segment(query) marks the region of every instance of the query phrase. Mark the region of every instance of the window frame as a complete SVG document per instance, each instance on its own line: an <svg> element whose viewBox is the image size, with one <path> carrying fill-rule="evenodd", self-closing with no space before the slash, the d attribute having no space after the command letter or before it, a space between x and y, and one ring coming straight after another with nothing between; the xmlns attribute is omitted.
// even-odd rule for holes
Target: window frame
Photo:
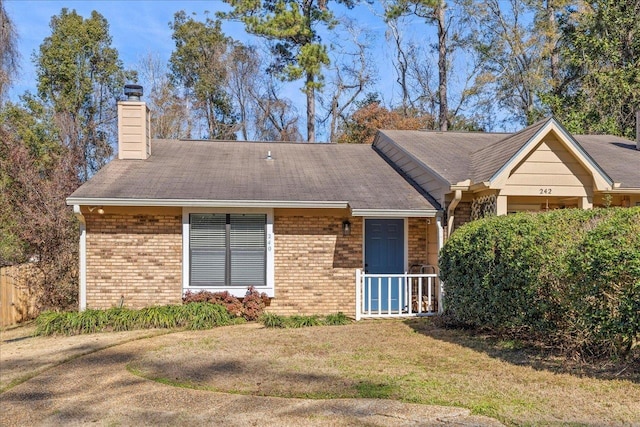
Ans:
<svg viewBox="0 0 640 427"><path fill-rule="evenodd" d="M273 227L273 209L257 208L190 208L184 207L182 210L182 232L183 236L182 243L182 281L183 293L189 291L194 292L203 291L218 292L227 291L231 294L237 297L243 297L246 293L247 288L243 286L228 286L224 285L216 286L191 286L190 281L190 269L191 265L190 254L190 214L261 214L266 215L265 239L266 241L266 260L265 285L255 287L257 291L266 293L270 297L275 297L274 280L274 255L273 244L274 240Z"/></svg>

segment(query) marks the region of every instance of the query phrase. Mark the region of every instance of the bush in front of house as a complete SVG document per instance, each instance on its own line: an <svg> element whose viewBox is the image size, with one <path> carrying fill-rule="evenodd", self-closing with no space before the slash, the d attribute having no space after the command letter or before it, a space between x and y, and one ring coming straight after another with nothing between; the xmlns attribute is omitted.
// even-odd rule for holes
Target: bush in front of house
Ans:
<svg viewBox="0 0 640 427"><path fill-rule="evenodd" d="M258 319L265 327L272 328L298 328L316 326L330 326L345 325L351 323L351 320L347 316L340 312L335 314L330 314L326 316L310 315L303 315L283 316L271 313L265 313Z"/></svg>
<svg viewBox="0 0 640 427"><path fill-rule="evenodd" d="M623 357L630 354L640 338L640 208L624 209L562 210L539 214L521 214L487 218L467 224L454 233L441 250L440 272L446 294L445 319L448 323L515 336L520 339L533 340L557 347L568 355L578 355L586 358Z"/></svg>
<svg viewBox="0 0 640 427"><path fill-rule="evenodd" d="M162 328L181 328L198 330L233 324L244 320L240 318L233 318L222 305L202 303L179 305L153 306L137 310L125 308L113 308L105 310L96 310L90 309L80 312L45 312L36 318L36 335L48 335L59 334L68 335L112 331L125 331L139 329Z"/></svg>
<svg viewBox="0 0 640 427"><path fill-rule="evenodd" d="M246 295L241 299L237 298L226 291L220 292L215 292L203 291L195 292L187 291L183 298L183 303L187 304L194 303L206 303L217 304L225 307L230 315L236 317L243 317L249 321L257 320L262 314L265 308L269 303L269 298L266 293L260 293L252 286L247 289Z"/></svg>

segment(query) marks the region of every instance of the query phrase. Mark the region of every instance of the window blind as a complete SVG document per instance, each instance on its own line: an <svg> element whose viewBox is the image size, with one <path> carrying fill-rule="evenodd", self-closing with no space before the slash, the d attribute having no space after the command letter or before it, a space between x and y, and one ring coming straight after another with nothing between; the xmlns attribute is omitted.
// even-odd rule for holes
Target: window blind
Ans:
<svg viewBox="0 0 640 427"><path fill-rule="evenodd" d="M266 284L266 215L262 214L190 214L190 286L261 286Z"/></svg>
<svg viewBox="0 0 640 427"><path fill-rule="evenodd" d="M191 270L190 281L192 286L225 286L226 255L226 215L222 214L192 214L190 217L191 222L190 229L190 254Z"/></svg>
<svg viewBox="0 0 640 427"><path fill-rule="evenodd" d="M265 215L246 215L230 214L230 282L231 286L249 286L253 285L258 286L265 284L266 255L265 246L265 231L266 219Z"/></svg>

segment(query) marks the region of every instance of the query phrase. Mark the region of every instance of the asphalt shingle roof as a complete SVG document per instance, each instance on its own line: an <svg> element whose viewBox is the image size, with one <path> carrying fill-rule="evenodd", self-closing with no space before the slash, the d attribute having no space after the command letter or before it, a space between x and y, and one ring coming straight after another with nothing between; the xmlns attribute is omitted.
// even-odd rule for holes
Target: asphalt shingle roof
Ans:
<svg viewBox="0 0 640 427"><path fill-rule="evenodd" d="M471 155L471 177L472 181L477 183L487 181L504 165L543 127L552 119L546 119L538 122L526 128L521 131L508 136L501 140L487 145L475 151Z"/></svg>
<svg viewBox="0 0 640 427"><path fill-rule="evenodd" d="M393 141L397 146L419 160L446 180L452 184L463 181L470 178L471 165L471 154L475 151L503 139L510 135L503 133L456 132L381 130L381 132Z"/></svg>
<svg viewBox="0 0 640 427"><path fill-rule="evenodd" d="M573 135L578 142L601 167L610 177L615 182L621 184L619 188L640 188L640 151L636 149L636 143L620 137L608 135Z"/></svg>
<svg viewBox="0 0 640 427"><path fill-rule="evenodd" d="M412 131L382 130L380 132L392 140L395 145L427 166L452 185L469 179L474 183L486 182L521 149L541 129L553 119L549 118L531 125L519 132L511 134L499 133ZM619 188L640 188L640 151L636 150L634 142L619 137L607 135L571 135L584 150L614 182L621 184Z"/></svg>
<svg viewBox="0 0 640 427"><path fill-rule="evenodd" d="M87 198L212 200L244 201L324 201L347 202L354 209L430 210L436 209L421 193L368 145L309 144L213 141L181 141L153 140L152 155L146 160L113 160L71 195L70 199ZM273 160L266 159L269 150Z"/></svg>

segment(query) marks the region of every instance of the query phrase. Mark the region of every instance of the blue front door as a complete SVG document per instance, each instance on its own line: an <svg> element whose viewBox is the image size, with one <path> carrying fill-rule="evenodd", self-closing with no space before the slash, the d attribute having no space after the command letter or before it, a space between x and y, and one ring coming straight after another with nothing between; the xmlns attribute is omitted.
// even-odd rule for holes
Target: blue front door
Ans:
<svg viewBox="0 0 640 427"><path fill-rule="evenodd" d="M365 219L365 273L372 274L403 274L405 269L404 252L404 219ZM379 279L374 277L369 281L370 287L366 282L364 292L365 310L377 311L380 307L381 311L387 311L390 307L393 312L401 309L401 299L404 293L402 279L383 277ZM389 295L392 299L389 307Z"/></svg>

